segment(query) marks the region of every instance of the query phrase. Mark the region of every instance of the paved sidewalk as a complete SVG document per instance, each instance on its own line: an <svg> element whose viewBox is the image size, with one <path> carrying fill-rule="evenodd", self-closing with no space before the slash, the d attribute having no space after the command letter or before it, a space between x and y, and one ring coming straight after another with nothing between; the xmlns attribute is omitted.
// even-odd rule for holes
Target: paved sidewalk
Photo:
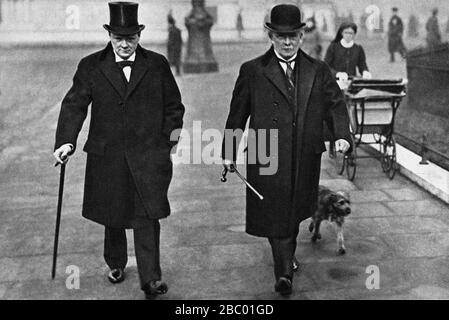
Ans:
<svg viewBox="0 0 449 320"><path fill-rule="evenodd" d="M379 162L373 159L360 160L356 178L353 183L337 175L326 153L323 157L321 183L334 189L349 191L353 204L353 213L348 217L345 234L347 251L345 256L336 256L336 234L330 225L323 225L323 240L316 244L311 243L306 221L301 227L297 255L303 266L294 281L294 293L289 299L449 299L449 206L430 195L399 174L392 182L383 174ZM8 117L23 126L22 135L14 138L2 151L0 190L0 299L143 299L138 282L131 230L129 234L129 259L126 282L113 286L106 280L107 268L102 257L103 241L103 227L81 218L81 210L85 155L80 148L67 167L57 275L53 282L50 276L59 174L59 169L54 169L51 155L59 103L56 99L37 119L25 123L16 114ZM234 176L230 175L227 184L220 183L221 166L217 165L177 165L174 170L174 176L169 195L172 206L172 215L162 222L161 257L164 278L170 286L170 291L160 299L280 299L274 291L271 251L267 240L250 236L244 233L244 185ZM238 71L236 66L221 68L220 74L188 75L177 79L187 108L185 120L186 127L191 133L193 120L203 120L202 129L223 127L234 82ZM72 265L80 268L80 289L70 290L66 288L66 268ZM367 266L378 266L380 273L380 289L366 289ZM87 129L83 128L79 141L80 146L85 142Z"/></svg>

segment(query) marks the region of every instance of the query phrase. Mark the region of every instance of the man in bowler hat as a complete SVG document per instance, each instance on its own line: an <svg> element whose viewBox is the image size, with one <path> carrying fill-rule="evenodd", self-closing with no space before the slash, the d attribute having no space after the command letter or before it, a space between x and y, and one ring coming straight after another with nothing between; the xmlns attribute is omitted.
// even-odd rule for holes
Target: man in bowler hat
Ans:
<svg viewBox="0 0 449 320"><path fill-rule="evenodd" d="M271 246L274 263L275 284L274 289L282 295L288 295L292 293L293 272L298 269L298 263L295 257L296 242L300 222L310 217L316 208L317 202L321 155L325 150L323 135L323 120L332 122L337 151L346 152L351 148L350 142L349 121L344 98L328 66L323 62L309 56L299 49L305 23L301 22L301 13L296 5L282 4L274 7L271 12L271 22L264 23L273 46L263 55L242 65L233 93L227 120L222 152L223 166L232 173L235 163L239 139L237 135L228 133L244 129L249 117L249 128L255 130L257 139L248 139L247 178L250 184L264 196L263 201L247 188L246 199L246 232L252 235L267 238ZM267 164L260 161L260 151L265 159L266 153L260 149L272 150L267 144L278 142L277 154L278 170L273 174L263 174ZM249 150L256 150L257 160L250 162Z"/></svg>
<svg viewBox="0 0 449 320"><path fill-rule="evenodd" d="M184 109L179 91L167 61L163 56L139 46L140 35L145 26L138 23L138 4L129 2L109 2L110 23L103 26L109 33L110 41L105 48L82 59L73 78L73 85L63 99L57 126L54 156L60 164L76 151L77 138L91 104L91 118L88 138L83 149L87 154L87 158L82 216L105 226L104 257L110 269L108 276L109 282L118 283L125 279L125 267L127 263L127 242L125 229L133 228L136 260L141 287L147 298L166 293L169 287L162 280L159 252L160 227L159 220L168 216L170 211L167 193L172 176L171 148L177 144L177 138L170 139L173 130L182 128Z"/></svg>

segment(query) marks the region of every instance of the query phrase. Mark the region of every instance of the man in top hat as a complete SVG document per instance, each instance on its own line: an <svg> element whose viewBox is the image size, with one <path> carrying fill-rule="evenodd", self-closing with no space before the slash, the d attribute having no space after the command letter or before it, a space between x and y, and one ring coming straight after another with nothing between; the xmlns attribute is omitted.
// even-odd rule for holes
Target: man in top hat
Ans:
<svg viewBox="0 0 449 320"><path fill-rule="evenodd" d="M138 23L138 4L127 2L109 2L110 23L103 26L109 33L110 41L105 48L82 59L74 76L72 86L62 101L57 128L54 156L60 164L77 149L77 138L91 104L91 118L88 138L83 149L87 154L83 208L82 216L105 226L104 257L110 270L108 278L113 284L125 280L125 267L127 263L127 242L125 229L133 228L136 260L141 286L147 298L166 293L169 287L162 281L159 254L160 224L158 220L167 217L170 213L167 191L172 177L171 148L177 143L177 139L170 139L172 132L182 127L184 110L179 91L167 61L163 56L139 46L140 35L145 26Z"/></svg>
<svg viewBox="0 0 449 320"><path fill-rule="evenodd" d="M390 62L395 62L395 52L399 52L404 59L406 55L406 49L402 39L403 35L404 28L402 20L398 15L398 8L393 6L392 10L393 14L389 22L388 27L388 48L390 55Z"/></svg>
<svg viewBox="0 0 449 320"><path fill-rule="evenodd" d="M323 62L312 58L299 49L305 23L301 22L301 12L296 5L282 4L274 7L271 11L271 22L265 23L272 45L270 49L263 55L242 65L234 89L227 120L222 152L223 164L231 173L234 167L240 138L236 132L244 129L249 117L249 128L255 131L256 140L249 135L247 151L247 180L265 198L259 199L248 187L246 195L246 232L251 235L268 238L272 251L274 263L275 290L284 296L292 293L293 272L299 267L295 257L296 241L300 222L310 217L317 206L318 188L321 155L325 150L323 135L323 121L327 120L332 122L336 139L336 151L347 152L350 148L349 121L344 98L328 66ZM274 150L277 163L277 172L264 171L268 165L259 159L266 156L266 150ZM268 144L278 144L275 148ZM255 154L251 154L250 150L255 150Z"/></svg>

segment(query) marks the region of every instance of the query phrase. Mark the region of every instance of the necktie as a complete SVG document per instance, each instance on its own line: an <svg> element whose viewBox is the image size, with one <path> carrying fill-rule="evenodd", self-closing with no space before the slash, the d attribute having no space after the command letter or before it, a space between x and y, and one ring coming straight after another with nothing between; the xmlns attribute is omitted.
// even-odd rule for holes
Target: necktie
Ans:
<svg viewBox="0 0 449 320"><path fill-rule="evenodd" d="M295 87L294 81L293 78L293 69L291 65L291 63L294 61L288 61L281 59L278 60L286 64L287 66L286 72L286 76L288 81L290 85L290 86Z"/></svg>

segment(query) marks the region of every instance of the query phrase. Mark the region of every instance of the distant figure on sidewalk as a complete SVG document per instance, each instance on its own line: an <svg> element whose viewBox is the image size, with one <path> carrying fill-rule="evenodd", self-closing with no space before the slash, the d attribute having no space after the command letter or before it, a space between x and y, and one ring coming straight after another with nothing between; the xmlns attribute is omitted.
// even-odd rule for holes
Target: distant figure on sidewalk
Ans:
<svg viewBox="0 0 449 320"><path fill-rule="evenodd" d="M328 64L331 69L333 75L339 82L342 87L346 86L349 78L357 76L357 71L365 79L371 79L372 76L368 69L365 52L362 46L354 42L354 40L357 33L357 25L352 22L343 22L338 29L335 39L331 42L327 50L324 61ZM329 152L330 158L335 157L334 138L333 133L333 128L329 126L325 126L326 140L329 139L330 143ZM327 123L332 125L332 121Z"/></svg>
<svg viewBox="0 0 449 320"><path fill-rule="evenodd" d="M176 75L180 75L181 63L182 44L183 44L182 38L181 31L176 25L174 18L170 15L168 18L168 22L169 26L168 30L167 53L168 60L170 65L175 67Z"/></svg>
<svg viewBox="0 0 449 320"><path fill-rule="evenodd" d="M304 35L302 40L301 49L306 53L312 57L321 60L322 58L322 42L320 33L317 28L315 18L311 17L306 20L306 25L304 29Z"/></svg>
<svg viewBox="0 0 449 320"><path fill-rule="evenodd" d="M441 44L441 36L438 19L437 14L438 16L438 10L439 9L435 8L432 11L432 15L428 20L426 24L426 28L427 34L426 38L427 46L429 47L433 47L438 45Z"/></svg>
<svg viewBox="0 0 449 320"><path fill-rule="evenodd" d="M392 8L393 14L390 20L388 27L388 50L390 54L390 62L395 62L395 52L399 52L403 58L407 57L406 56L406 50L405 46L403 42L403 36L404 28L402 19L397 15L398 11L397 7Z"/></svg>
<svg viewBox="0 0 449 320"><path fill-rule="evenodd" d="M146 27L138 23L137 14L138 4L129 2L109 2L110 23L102 26L108 31L110 41L105 48L81 59L73 79L73 85L63 99L57 125L54 157L61 164L77 150L77 138L90 109L90 123L88 137L83 149L87 155L82 216L104 226L104 258L110 270L108 280L115 284L125 280L125 269L128 259L126 229L133 229L135 254L141 288L148 299L167 292L168 286L162 279L160 260L160 220L170 215L170 209L167 194L172 175L171 148L178 143L171 139L172 132L182 127L184 110L180 93L167 61L164 56L139 46L141 31Z"/></svg>
<svg viewBox="0 0 449 320"><path fill-rule="evenodd" d="M239 39L242 39L242 31L244 30L242 14L241 15L241 10L240 10L237 16L236 21L236 28L238 32L238 35Z"/></svg>
<svg viewBox="0 0 449 320"><path fill-rule="evenodd" d="M371 74L368 69L365 52L362 46L354 42L354 39L357 32L357 24L350 22L343 22L337 32L335 39L330 43L325 56L325 62L330 66L331 70L336 77L341 80L346 80L350 77L357 76L357 72L362 75L363 78L369 79L371 78Z"/></svg>

